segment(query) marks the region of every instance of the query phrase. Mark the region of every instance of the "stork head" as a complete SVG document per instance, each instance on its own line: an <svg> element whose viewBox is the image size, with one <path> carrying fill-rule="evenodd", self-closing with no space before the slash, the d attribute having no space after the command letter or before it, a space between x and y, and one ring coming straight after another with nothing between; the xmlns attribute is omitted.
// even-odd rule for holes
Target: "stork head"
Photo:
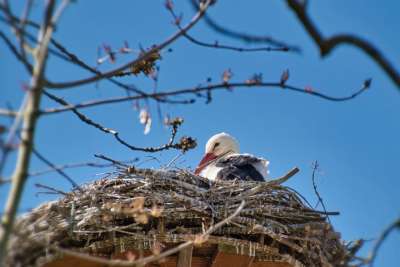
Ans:
<svg viewBox="0 0 400 267"><path fill-rule="evenodd" d="M196 169L194 173L198 175L205 167L219 159L228 155L236 153L239 153L239 145L237 141L233 137L228 134L223 132L215 135L210 138L207 143L205 147L205 154Z"/></svg>

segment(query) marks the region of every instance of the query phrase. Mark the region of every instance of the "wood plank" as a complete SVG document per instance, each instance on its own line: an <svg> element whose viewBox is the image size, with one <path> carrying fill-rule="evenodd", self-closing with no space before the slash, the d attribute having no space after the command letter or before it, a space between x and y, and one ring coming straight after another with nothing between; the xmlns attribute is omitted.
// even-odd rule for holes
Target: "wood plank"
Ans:
<svg viewBox="0 0 400 267"><path fill-rule="evenodd" d="M192 261L193 245L190 246L180 251L178 257L177 267L191 267L192 265Z"/></svg>
<svg viewBox="0 0 400 267"><path fill-rule="evenodd" d="M192 261L192 267L208 267L210 263L210 258L201 257L197 257L193 256Z"/></svg>
<svg viewBox="0 0 400 267"><path fill-rule="evenodd" d="M61 258L45 264L44 263L43 267L68 267L72 266L77 267L106 267L104 264L94 263L90 261L72 256L68 256L66 255Z"/></svg>
<svg viewBox="0 0 400 267"><path fill-rule="evenodd" d="M51 262L44 265L44 267L68 267L72 266L75 267L108 267L98 263L94 263L89 261L71 256L64 256L63 258L55 260ZM293 267L287 263L278 262L262 261L253 261L250 267ZM176 267L177 262L177 258L173 256L165 258L165 260L158 263L157 262L146 265L146 267ZM203 257L192 257L192 267L208 267L210 262ZM243 262L236 261L232 263L232 260L227 262L220 262L218 266L229 267L244 266L237 264L242 264Z"/></svg>
<svg viewBox="0 0 400 267"><path fill-rule="evenodd" d="M293 266L287 263L281 262L262 261L261 261L256 261L252 263L251 267L293 267Z"/></svg>
<svg viewBox="0 0 400 267"><path fill-rule="evenodd" d="M169 256L171 257L166 258L166 260L158 263L154 263L149 265L146 265L146 267L176 267L177 265L177 257ZM209 267L210 262L207 258L201 257L197 257L193 256L192 259L192 267Z"/></svg>
<svg viewBox="0 0 400 267"><path fill-rule="evenodd" d="M175 256L169 256L157 262L154 262L146 265L146 267L176 267L176 264L177 260Z"/></svg>
<svg viewBox="0 0 400 267"><path fill-rule="evenodd" d="M228 267L294 267L288 263L258 260L246 255L238 255L224 246L206 246L191 248L191 252L187 251L186 254L182 253L178 253L165 258L157 262L154 262L146 265L146 267ZM105 265L91 262L86 260L71 256L63 256L65 257L53 261L44 265L44 267L109 267ZM128 260L134 258L140 258L140 250L129 249L129 250L112 255L112 259ZM152 251L146 250L141 253L143 257L152 255ZM191 260L186 259L190 254ZM182 263L178 263L180 257Z"/></svg>
<svg viewBox="0 0 400 267"><path fill-rule="evenodd" d="M251 257L247 255L240 255L227 253L220 251L218 251L215 256L210 267L250 267L255 257Z"/></svg>

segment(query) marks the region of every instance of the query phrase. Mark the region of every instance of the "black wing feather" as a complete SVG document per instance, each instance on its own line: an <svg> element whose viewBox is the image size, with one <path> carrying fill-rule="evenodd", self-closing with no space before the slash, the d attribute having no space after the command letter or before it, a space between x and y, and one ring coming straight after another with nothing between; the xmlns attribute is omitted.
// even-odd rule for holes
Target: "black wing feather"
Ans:
<svg viewBox="0 0 400 267"><path fill-rule="evenodd" d="M226 180L234 180L234 179L250 181L265 181L263 175L259 173L255 167L251 165L260 161L260 159L253 157L249 155L237 155L239 156L234 156L224 159L219 160L216 164L217 167L223 168L218 172L217 179Z"/></svg>

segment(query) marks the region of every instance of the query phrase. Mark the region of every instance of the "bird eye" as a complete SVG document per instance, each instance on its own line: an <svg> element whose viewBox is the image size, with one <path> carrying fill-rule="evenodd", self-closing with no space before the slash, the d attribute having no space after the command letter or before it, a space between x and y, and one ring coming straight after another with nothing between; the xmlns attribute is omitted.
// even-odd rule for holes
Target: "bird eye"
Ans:
<svg viewBox="0 0 400 267"><path fill-rule="evenodd" d="M215 142L215 146L214 144L213 150L221 144L218 142L216 144Z"/></svg>

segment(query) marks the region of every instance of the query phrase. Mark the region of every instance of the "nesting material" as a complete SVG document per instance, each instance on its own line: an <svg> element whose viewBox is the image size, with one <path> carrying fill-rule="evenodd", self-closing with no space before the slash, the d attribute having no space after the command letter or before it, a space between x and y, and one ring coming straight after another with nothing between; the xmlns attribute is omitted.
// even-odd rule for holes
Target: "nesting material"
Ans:
<svg viewBox="0 0 400 267"><path fill-rule="evenodd" d="M146 250L158 253L187 240L195 240L195 246L215 245L232 249L232 253L253 256L258 261L268 260L286 262L294 266L349 266L354 256L328 222L324 213L311 209L292 189L273 182L254 182L222 181L212 182L184 171L150 170L137 170L130 168L122 169L110 177L95 181L69 193L58 200L44 204L18 219L8 253L7 266L40 266L62 256L59 250L53 248L58 247L104 257L109 257L128 250ZM238 216L203 240L196 240L208 228L234 213L244 199L245 206Z"/></svg>

